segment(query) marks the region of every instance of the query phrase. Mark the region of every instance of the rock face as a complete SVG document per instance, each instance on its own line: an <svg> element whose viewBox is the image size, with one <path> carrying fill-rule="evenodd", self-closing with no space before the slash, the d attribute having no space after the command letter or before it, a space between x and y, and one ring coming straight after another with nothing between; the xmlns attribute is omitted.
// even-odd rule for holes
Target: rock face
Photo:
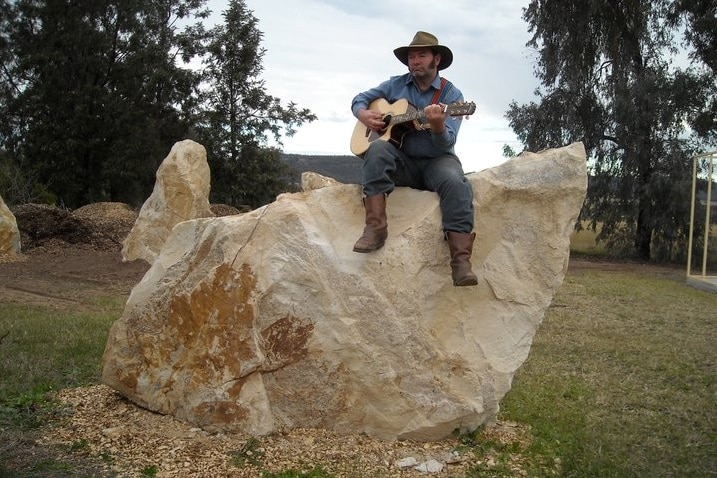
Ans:
<svg viewBox="0 0 717 478"><path fill-rule="evenodd" d="M13 214L7 206L0 195L0 256L7 256L20 254L21 250L21 243L20 234L15 216Z"/></svg>
<svg viewBox="0 0 717 478"><path fill-rule="evenodd" d="M477 287L452 287L447 245L442 237L436 194L398 187L388 200L389 237L383 249L371 254L354 254L351 247L362 230L364 217L359 186L318 182L322 188L281 196L273 203L243 215L185 221L176 225L144 279L134 288L121 318L112 327L103 359L103 381L143 407L182 419L209 430L234 431L257 435L295 427L325 428L342 433L364 433L386 439L434 440L493 421L515 373L527 357L534 335L567 270L570 237L587 189L585 149L580 143L538 154L525 153L497 167L469 175L475 195L477 237L473 257L474 269L481 279Z"/></svg>
<svg viewBox="0 0 717 478"><path fill-rule="evenodd" d="M123 242L122 253L123 260L128 261L142 259L151 264L154 262L161 248L175 225L186 220L204 217L213 217L209 202L210 174L205 148L199 144L190 140L185 140L175 144L168 155L157 170L155 187L151 195L143 205L140 211L139 216L132 229Z"/></svg>

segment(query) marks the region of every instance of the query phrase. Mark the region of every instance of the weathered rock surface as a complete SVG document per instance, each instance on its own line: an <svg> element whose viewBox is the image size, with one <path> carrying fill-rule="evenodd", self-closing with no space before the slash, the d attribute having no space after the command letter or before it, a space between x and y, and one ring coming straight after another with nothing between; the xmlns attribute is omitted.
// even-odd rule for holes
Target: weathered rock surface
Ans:
<svg viewBox="0 0 717 478"><path fill-rule="evenodd" d="M141 208L138 219L123 242L122 253L123 260L128 261L142 259L152 264L173 228L178 223L191 219L214 216L209 204L210 174L205 148L194 141L184 140L175 144L168 155L157 170L154 190Z"/></svg>
<svg viewBox="0 0 717 478"><path fill-rule="evenodd" d="M0 256L19 255L21 251L21 240L16 218L7 206L0 195Z"/></svg>
<svg viewBox="0 0 717 478"><path fill-rule="evenodd" d="M372 254L353 254L351 246L362 230L364 217L359 186L326 183L319 189L281 196L273 203L243 215L189 220L176 225L147 274L133 290L122 316L112 327L103 359L103 381L143 407L183 419L209 430L236 431L258 435L295 427L324 428L343 433L364 433L386 439L434 440L493 421L515 373L528 355L533 337L567 269L570 237L587 188L585 149L580 143L536 154L525 153L495 168L468 175L475 194L477 236L473 259L474 269L481 279L477 287L452 287L447 246L442 238L436 194L399 187L388 200L389 238L384 248Z"/></svg>

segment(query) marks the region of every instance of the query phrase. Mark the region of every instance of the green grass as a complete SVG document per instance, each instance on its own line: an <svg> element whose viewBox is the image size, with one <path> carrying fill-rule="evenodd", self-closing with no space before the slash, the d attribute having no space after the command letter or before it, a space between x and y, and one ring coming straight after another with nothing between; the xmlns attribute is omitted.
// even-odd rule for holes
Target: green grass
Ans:
<svg viewBox="0 0 717 478"><path fill-rule="evenodd" d="M261 474L262 478L332 478L335 476L329 473L320 466L317 466L308 471L289 470L276 473L266 472L266 471Z"/></svg>
<svg viewBox="0 0 717 478"><path fill-rule="evenodd" d="M260 449L261 445L260 441L254 437L250 437L242 448L239 450L234 451L230 453L232 466L240 468L248 464L250 464L258 467L261 466L261 461L263 457L263 453Z"/></svg>
<svg viewBox="0 0 717 478"><path fill-rule="evenodd" d="M717 475L717 411L715 407L717 372L717 295L692 289L674 279L649 277L645 274L593 271L568 275L533 343L530 357L516 375L512 389L501 404L504 418L531 425L534 440L529 451L533 465L530 476L552 476L545 457L558 458L562 477L704 477Z"/></svg>
<svg viewBox="0 0 717 478"><path fill-rule="evenodd" d="M587 229L583 229L583 230L575 232L571 235L570 246L571 251L574 255L602 257L609 255L604 245L596 241L597 232Z"/></svg>
<svg viewBox="0 0 717 478"><path fill-rule="evenodd" d="M0 345L0 375L3 379L0 383L0 403L67 387L97 383L100 375L100 361L109 328L119 315L119 311L109 312L103 306L99 312L76 313L10 304L0 304L0 336L4 337Z"/></svg>
<svg viewBox="0 0 717 478"><path fill-rule="evenodd" d="M67 459L66 450L47 449L36 445L40 427L63 419L69 411L53 401L49 392L67 388L99 383L101 370L101 359L109 328L119 316L124 303L123 299L112 298L99 300L84 312L25 306L14 304L0 304L0 427L0 477L26 478L67 476L79 477L110 476L99 471L102 467ZM81 442L70 447L71 452L78 452L84 447Z"/></svg>

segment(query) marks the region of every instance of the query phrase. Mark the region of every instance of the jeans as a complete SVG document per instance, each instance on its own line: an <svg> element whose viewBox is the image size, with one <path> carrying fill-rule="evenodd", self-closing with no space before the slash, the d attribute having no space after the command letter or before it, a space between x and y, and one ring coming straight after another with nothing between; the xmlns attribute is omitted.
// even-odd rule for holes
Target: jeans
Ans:
<svg viewBox="0 0 717 478"><path fill-rule="evenodd" d="M413 158L406 155L393 144L387 141L378 140L371 143L364 156L363 167L364 180L363 193L365 197L381 194L390 194L396 186L432 191L438 193L444 233L449 231L465 233L472 232L474 224L473 193L471 185L466 178L459 160L455 155L449 154L433 158Z"/></svg>

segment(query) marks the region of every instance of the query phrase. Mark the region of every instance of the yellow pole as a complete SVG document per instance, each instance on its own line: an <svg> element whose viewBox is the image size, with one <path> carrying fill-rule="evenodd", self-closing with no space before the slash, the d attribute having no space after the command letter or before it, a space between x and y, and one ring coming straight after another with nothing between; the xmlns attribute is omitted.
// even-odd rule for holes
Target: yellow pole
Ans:
<svg viewBox="0 0 717 478"><path fill-rule="evenodd" d="M708 246L710 223L711 201L711 196L714 166L714 155L709 157L708 178L706 207L705 228L703 252L702 276L706 278L706 270Z"/></svg>
<svg viewBox="0 0 717 478"><path fill-rule="evenodd" d="M691 274L692 249L693 243L694 220L695 212L696 190L697 168L698 157L694 157L693 160L692 197L691 207L689 232L688 243L687 268L686 274L689 278Z"/></svg>

